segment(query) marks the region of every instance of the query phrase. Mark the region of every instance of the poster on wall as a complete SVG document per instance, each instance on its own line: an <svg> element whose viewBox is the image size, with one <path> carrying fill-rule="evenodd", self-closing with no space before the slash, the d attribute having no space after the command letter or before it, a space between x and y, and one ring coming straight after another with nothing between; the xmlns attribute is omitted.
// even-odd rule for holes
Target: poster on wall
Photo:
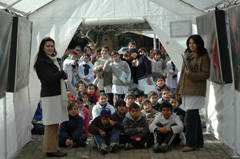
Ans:
<svg viewBox="0 0 240 159"><path fill-rule="evenodd" d="M228 9L229 22L230 30L231 49L232 55L233 70L234 74L235 88L237 91L240 91L240 7L238 7L240 6Z"/></svg>
<svg viewBox="0 0 240 159"><path fill-rule="evenodd" d="M7 89L7 82L8 72L9 58L11 42L11 37L12 29L11 31L12 25L12 15L3 11L0 11L0 77L0 98L4 97Z"/></svg>
<svg viewBox="0 0 240 159"><path fill-rule="evenodd" d="M24 18L20 17L14 17L13 21L12 36L12 40L11 51L9 69L11 72L8 77L9 82L7 91L10 92L16 92L27 86L29 82L30 63L31 47L32 27L32 22Z"/></svg>
<svg viewBox="0 0 240 159"><path fill-rule="evenodd" d="M219 10L199 17L197 17L197 24L198 34L203 38L205 46L208 51L211 60L210 77L209 79L214 82L224 84L233 82L232 81L231 68L230 63L229 52L227 46L228 46L227 39L226 28L225 19L225 15L224 11Z"/></svg>

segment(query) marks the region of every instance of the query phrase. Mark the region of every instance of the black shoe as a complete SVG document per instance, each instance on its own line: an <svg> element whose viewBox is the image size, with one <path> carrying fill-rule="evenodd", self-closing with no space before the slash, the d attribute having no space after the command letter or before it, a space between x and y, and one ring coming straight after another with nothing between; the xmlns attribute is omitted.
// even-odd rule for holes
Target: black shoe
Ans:
<svg viewBox="0 0 240 159"><path fill-rule="evenodd" d="M62 152L58 150L59 151L48 153L50 152L46 153L47 157L62 157L67 155L67 153Z"/></svg>
<svg viewBox="0 0 240 159"><path fill-rule="evenodd" d="M164 153L168 151L168 145L164 143L159 146L153 148L153 151L156 153L160 152L164 152Z"/></svg>

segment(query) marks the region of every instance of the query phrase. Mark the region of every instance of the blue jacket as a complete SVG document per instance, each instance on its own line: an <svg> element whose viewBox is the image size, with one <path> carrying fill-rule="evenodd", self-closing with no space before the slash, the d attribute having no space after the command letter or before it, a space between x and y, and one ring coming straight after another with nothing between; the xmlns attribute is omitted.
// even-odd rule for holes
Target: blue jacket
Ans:
<svg viewBox="0 0 240 159"><path fill-rule="evenodd" d="M74 117L69 115L69 121L66 121L62 123L61 124L59 132L59 136L60 136L65 140L69 139L74 141L75 143L83 133L83 118L78 115L74 116Z"/></svg>
<svg viewBox="0 0 240 159"><path fill-rule="evenodd" d="M39 102L36 110L33 118L34 119L37 121L42 121L42 109L40 105L40 102Z"/></svg>

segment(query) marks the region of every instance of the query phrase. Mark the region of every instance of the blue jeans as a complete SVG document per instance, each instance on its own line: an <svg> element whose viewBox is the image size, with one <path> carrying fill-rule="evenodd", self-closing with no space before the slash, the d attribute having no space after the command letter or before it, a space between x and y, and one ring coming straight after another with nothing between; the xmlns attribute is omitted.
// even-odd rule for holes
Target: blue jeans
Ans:
<svg viewBox="0 0 240 159"><path fill-rule="evenodd" d="M202 130L201 121L198 108L193 110L187 110L186 133L186 145L192 147L197 147L203 145L204 142L203 137Z"/></svg>
<svg viewBox="0 0 240 159"><path fill-rule="evenodd" d="M111 131L107 133L106 131L106 135L105 137L100 135L99 133L99 135L95 135L93 136L95 140L98 147L99 149L103 143L104 144L105 144L109 146L110 144L114 143L118 144L119 142L120 131L114 127Z"/></svg>

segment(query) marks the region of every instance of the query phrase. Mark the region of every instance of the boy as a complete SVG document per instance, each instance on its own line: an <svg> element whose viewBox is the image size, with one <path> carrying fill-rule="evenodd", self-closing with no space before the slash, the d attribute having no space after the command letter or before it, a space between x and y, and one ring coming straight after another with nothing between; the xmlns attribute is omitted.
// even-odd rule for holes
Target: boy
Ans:
<svg viewBox="0 0 240 159"><path fill-rule="evenodd" d="M182 122L178 116L176 114L172 113L172 105L168 102L163 102L161 106L161 113L160 113L155 117L154 121L150 124L149 128L151 133L155 133L156 137L156 141L155 141L157 144L153 149L154 152L167 152L171 143L178 143L182 140L179 137L183 130L183 126Z"/></svg>
<svg viewBox="0 0 240 159"><path fill-rule="evenodd" d="M115 106L116 110L112 115L112 120L115 121L116 121L122 124L125 117L127 113L126 106L126 102L123 100L117 100ZM122 130L120 134L120 136L119 143L121 144L125 144L130 142L129 138L125 135L124 130Z"/></svg>
<svg viewBox="0 0 240 159"><path fill-rule="evenodd" d="M107 60L104 65L103 70L109 72L109 71L112 72L112 84L113 82L112 88L112 92L114 96L113 102L115 106L115 102L119 99L123 99L128 90L128 84L130 83L131 77L131 71L127 63L127 62L121 60L120 57L119 53L117 51L113 51L111 54L111 59ZM122 79L120 79L120 76L123 72L126 76Z"/></svg>
<svg viewBox="0 0 240 159"><path fill-rule="evenodd" d="M62 122L61 124L59 132L59 145L61 146L65 146L70 149L71 148L74 146L85 146L86 144L87 137L83 132L83 121L82 117L79 116L78 112L78 108L76 104L75 103L71 103L68 105L69 121Z"/></svg>
<svg viewBox="0 0 240 159"><path fill-rule="evenodd" d="M124 101L125 99L126 105L126 110L129 111L129 107L133 102L134 104L135 98L135 97L133 93L134 92L128 92L125 96Z"/></svg>
<svg viewBox="0 0 240 159"><path fill-rule="evenodd" d="M143 115L147 120L150 125L154 119L158 114L160 112L156 111L158 110L152 109L152 105L150 101L150 100L147 99L143 101L141 105L142 110L141 112Z"/></svg>
<svg viewBox="0 0 240 159"><path fill-rule="evenodd" d="M152 108L160 112L160 104L158 102L158 94L154 91L150 91L148 94L148 98L150 101L152 105Z"/></svg>
<svg viewBox="0 0 240 159"><path fill-rule="evenodd" d="M138 148L146 148L150 147L153 143L153 137L151 133L149 131L149 126L147 120L145 119L140 111L140 107L135 103L134 103L130 105L129 110L129 111L123 121L124 131L127 136L131 138L131 142L130 143L126 143L125 148L125 149Z"/></svg>
<svg viewBox="0 0 240 159"><path fill-rule="evenodd" d="M161 105L164 101L168 101L169 97L171 93L171 92L168 88L164 88L162 91L161 97L158 101L159 104Z"/></svg>
<svg viewBox="0 0 240 159"><path fill-rule="evenodd" d="M101 51L101 56L95 63L92 70L98 76L99 80L97 85L100 86L104 85L103 86L104 92L107 93L109 99L109 103L112 105L113 105L113 101L112 86L112 72L106 72L108 71L103 72L103 67L106 61L110 59L112 57L109 54L109 47L107 46L102 46ZM100 90L102 90L102 88L99 87Z"/></svg>
<svg viewBox="0 0 240 159"><path fill-rule="evenodd" d="M160 75L160 74L164 74L162 75L166 76L166 63L161 57L161 51L157 49L158 50L155 50L153 51L154 55L154 57L152 61L151 60L152 64L152 75L153 79L154 79Z"/></svg>
<svg viewBox="0 0 240 159"><path fill-rule="evenodd" d="M118 150L119 136L120 132L123 128L122 124L116 121L112 121L111 118L111 112L109 108L103 108L99 116L94 119L89 126L89 132L94 135L93 136L94 140L95 140L98 147L98 148L102 154L106 154L108 152L108 148L110 148L110 152L115 152Z"/></svg>
<svg viewBox="0 0 240 159"><path fill-rule="evenodd" d="M166 88L170 90L172 94L174 94L174 90L168 86L166 85L165 81L165 77L162 75L158 75L160 76L156 77L155 82L156 80L156 87L155 92L159 93L158 94L159 99L162 95L161 94L163 89Z"/></svg>
<svg viewBox="0 0 240 159"><path fill-rule="evenodd" d="M140 107L142 103L142 102L145 98L144 92L140 90L136 90L134 93L136 98L135 100L135 104L136 102Z"/></svg>
<svg viewBox="0 0 240 159"><path fill-rule="evenodd" d="M173 96L170 96L169 101L170 104L172 104L173 112L174 113L179 116L179 117L182 121L184 124L184 120L187 113L183 109L179 108L179 103L177 99L176 100L175 95L171 95Z"/></svg>
<svg viewBox="0 0 240 159"><path fill-rule="evenodd" d="M68 58L65 59L63 63L63 70L66 70L68 73L68 79L70 83L74 86L75 86L76 82L75 74L76 76L77 74L77 70L78 66L77 65L77 61L76 56L77 58L77 53L74 51L70 53Z"/></svg>
<svg viewBox="0 0 240 159"><path fill-rule="evenodd" d="M95 52L91 61L93 65L94 65L94 64L101 56L101 48L99 47L97 48L96 48Z"/></svg>

